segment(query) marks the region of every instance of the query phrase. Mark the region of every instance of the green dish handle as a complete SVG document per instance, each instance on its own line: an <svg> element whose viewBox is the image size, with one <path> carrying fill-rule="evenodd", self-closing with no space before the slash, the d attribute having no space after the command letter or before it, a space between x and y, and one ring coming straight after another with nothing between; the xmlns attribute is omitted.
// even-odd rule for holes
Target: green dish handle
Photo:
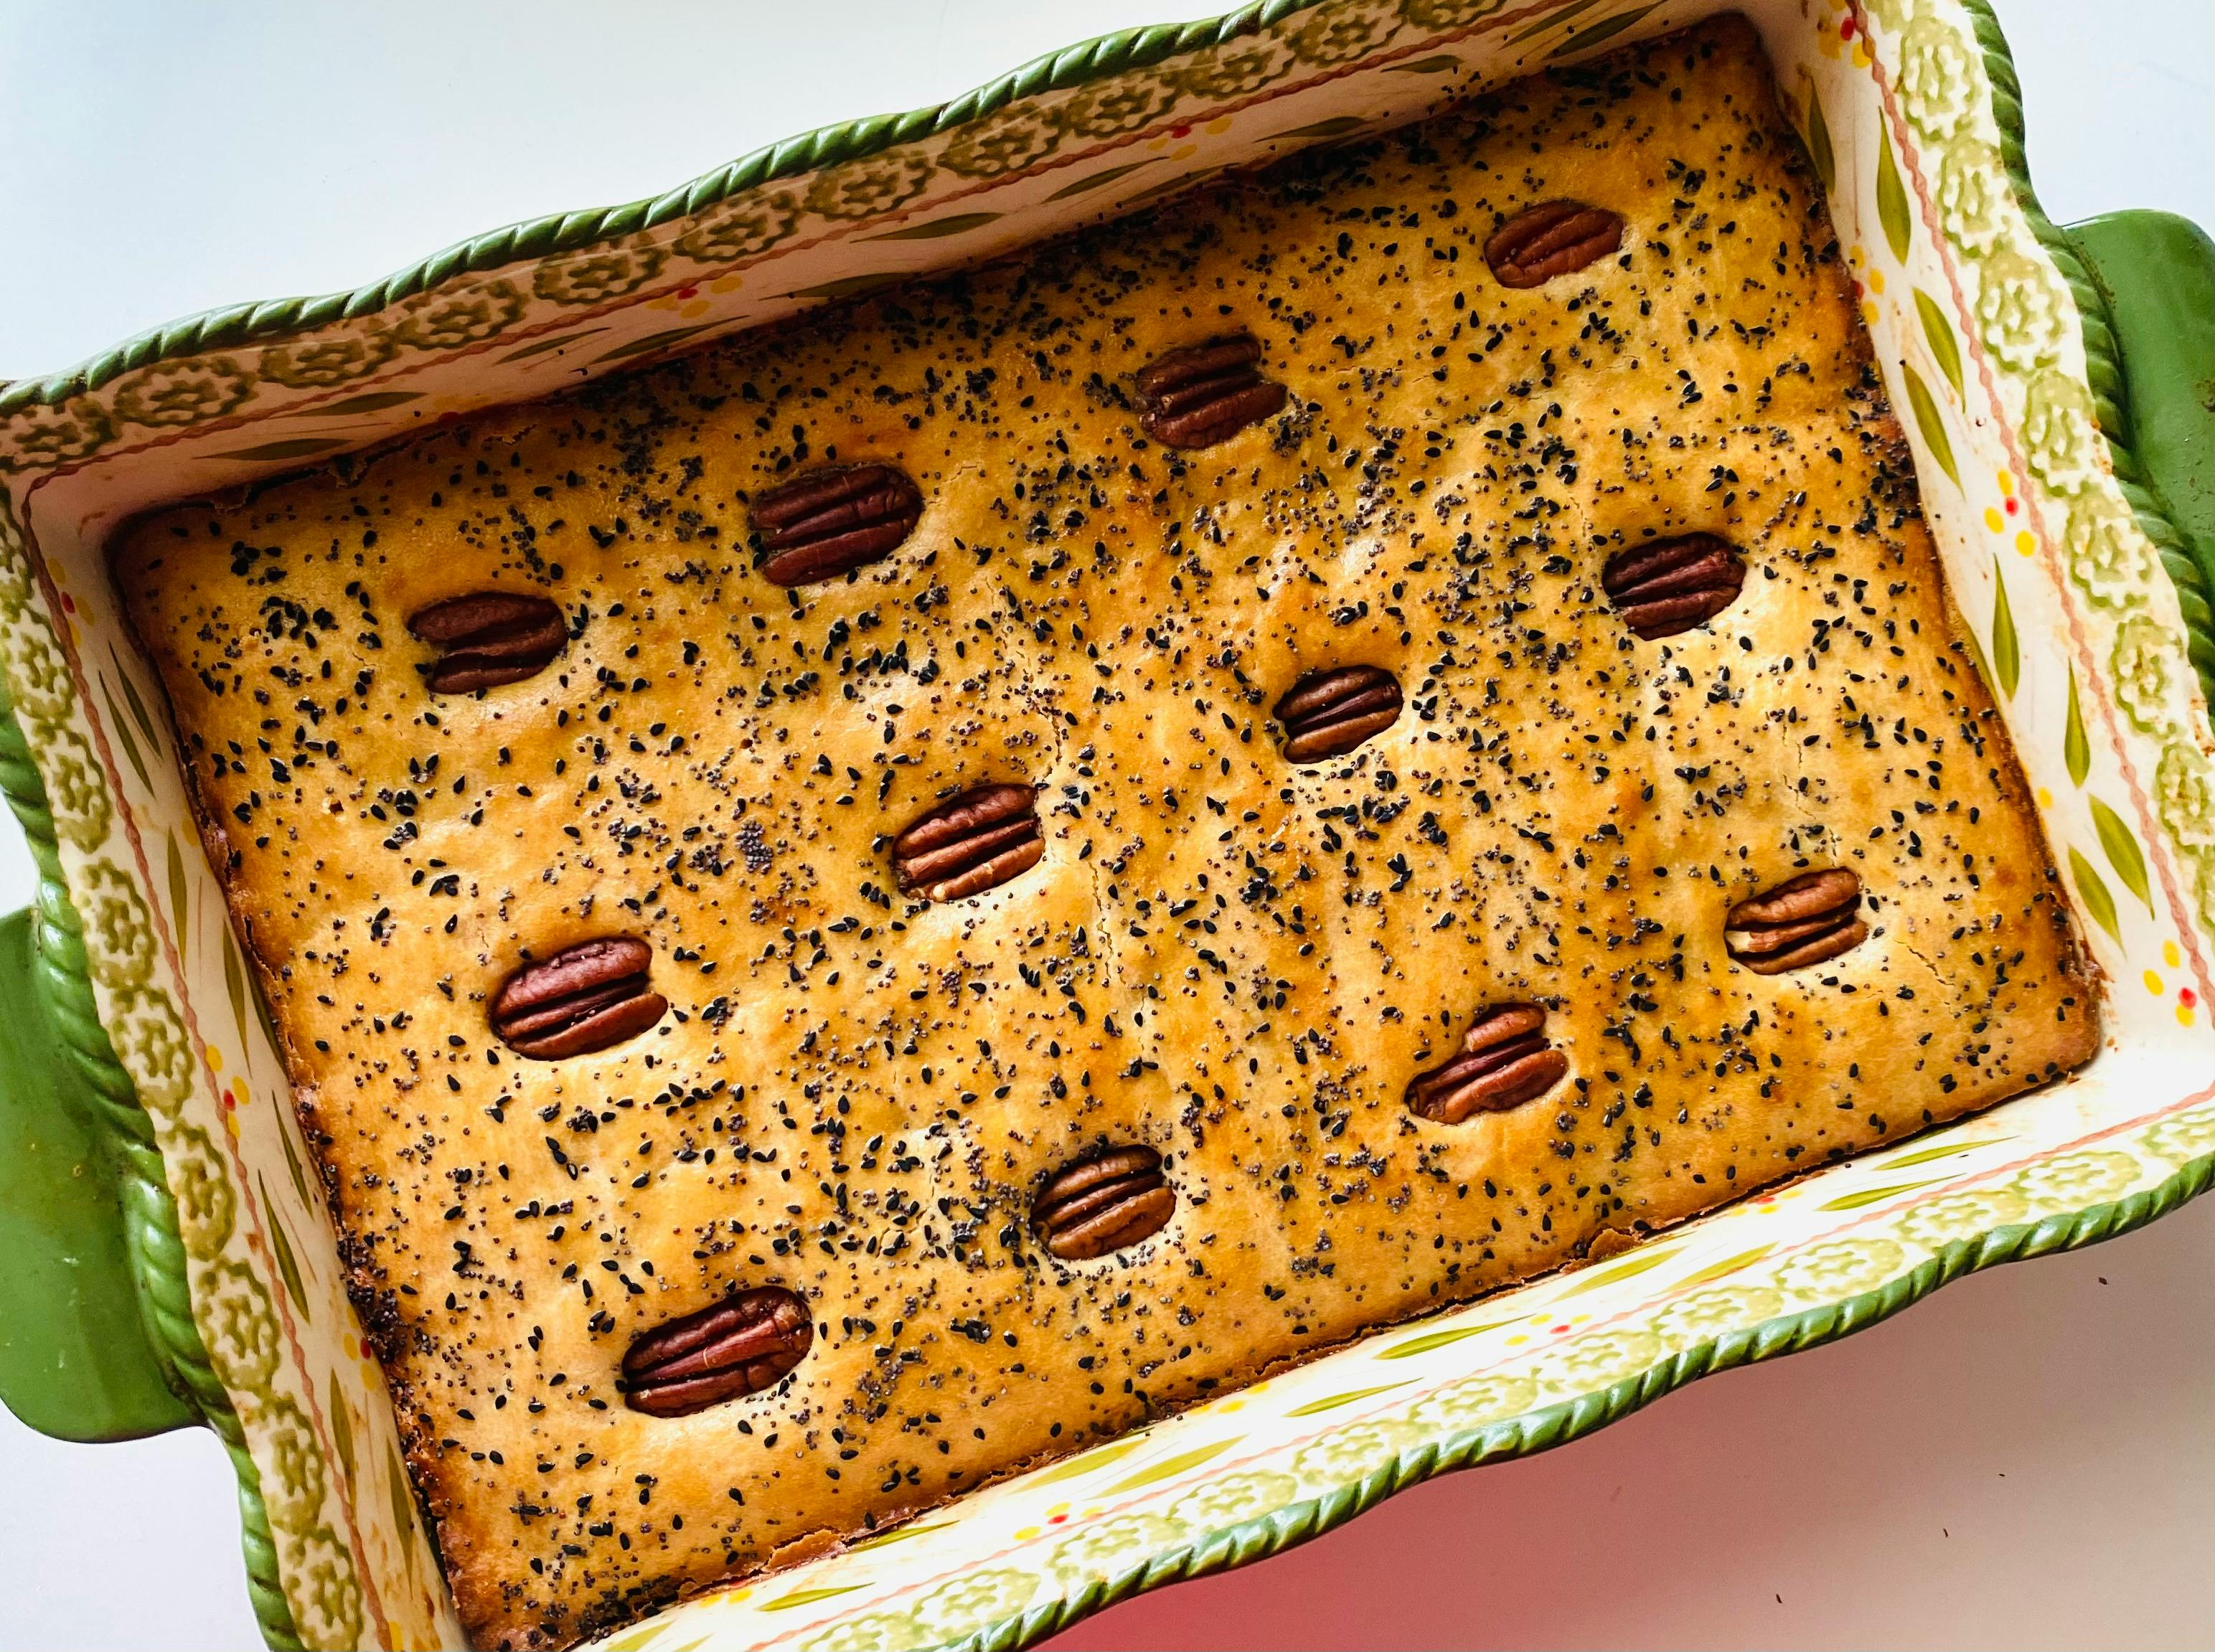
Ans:
<svg viewBox="0 0 2215 1652"><path fill-rule="evenodd" d="M144 1331L125 1245L124 1215L107 1149L79 1095L76 1066L55 1037L39 986L32 912L23 910L0 920L0 1402L32 1429L58 1439L89 1441L129 1440L199 1423L199 1412L170 1389Z"/></svg>
<svg viewBox="0 0 2215 1652"><path fill-rule="evenodd" d="M2062 233L2079 257L2107 315L2086 317L2088 328L2104 319L2114 342L2121 382L2095 386L2113 406L2101 408L2102 426L2117 448L2116 469L2176 589L2189 637L2189 654L2211 707L2215 707L2215 242L2194 222L2169 212L2127 210L2067 226Z"/></svg>

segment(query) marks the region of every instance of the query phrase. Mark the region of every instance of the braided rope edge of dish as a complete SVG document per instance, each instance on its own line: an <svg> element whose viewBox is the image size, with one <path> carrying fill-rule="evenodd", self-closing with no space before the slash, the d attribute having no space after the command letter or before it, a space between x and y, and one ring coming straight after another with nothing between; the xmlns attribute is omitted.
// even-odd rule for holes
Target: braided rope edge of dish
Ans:
<svg viewBox="0 0 2215 1652"><path fill-rule="evenodd" d="M81 1082L72 1102L88 1113L110 1161L123 1215L126 1252L140 1319L166 1380L222 1441L236 1476L243 1551L252 1608L267 1644L285 1652L303 1645L283 1588L257 1467L249 1454L238 1415L212 1362L193 1318L179 1217L150 1123L99 1018L84 945L82 920L71 898L59 859L50 802L3 682L0 684L0 789L23 829L38 875L33 922L36 989Z"/></svg>
<svg viewBox="0 0 2215 1652"><path fill-rule="evenodd" d="M822 127L760 149L658 196L604 208L549 215L469 237L353 291L240 304L199 313L138 335L87 361L43 378L0 386L0 416L37 404L56 404L152 363L365 316L453 278L632 235L703 210L749 189L937 135L980 119L1021 98L1076 88L1111 75L1154 65L1171 57L1251 35L1326 0L1256 0L1213 20L1126 29L1048 54L948 101L895 115L875 116Z"/></svg>
<svg viewBox="0 0 2215 1652"><path fill-rule="evenodd" d="M950 131L1024 97L1068 89L1204 47L1251 35L1324 0L1258 0L1215 20L1128 29L1048 54L949 101L900 114L873 117L820 128L763 148L660 195L606 208L549 215L471 237L353 291L234 305L201 313L144 333L78 365L40 379L0 385L0 416L37 404L57 404L153 363L368 315L451 278L627 236L695 213L751 188ZM2089 381L2119 483L2177 591L2187 634L2187 652L2212 707L2215 706L2215 594L2131 450L2126 389L2104 295L2090 279L2071 241L2043 212L2028 176L2019 80L1990 0L1962 0L1984 54L2007 175L2033 230L2070 287L2083 325Z"/></svg>
<svg viewBox="0 0 2215 1652"><path fill-rule="evenodd" d="M2215 592L2164 503L2152 492L2147 474L2134 452L2127 387L2106 296L2092 278L2075 243L2043 211L2030 180L2026 150L2026 123L2019 79L2003 31L1989 0L1962 0L1984 58L2006 174L2028 225L2068 285L2082 321L2087 372L2097 424L2107 441L2115 479L2141 529L2153 543L2178 598L2187 634L2187 652L2215 722Z"/></svg>
<svg viewBox="0 0 2215 1652"><path fill-rule="evenodd" d="M1091 1613L1165 1583L1196 1578L1283 1552L1335 1527L1402 1490L1451 1472L1531 1455L1576 1441L1706 1375L1813 1348L1871 1327L1962 1276L1994 1266L2098 1243L2143 1227L2207 1191L2215 1177L2215 1153L2189 1161L2167 1180L2127 1198L2030 1223L1997 1227L1979 1238L1954 1242L1917 1267L1873 1291L1725 1333L1602 1390L1408 1451L1359 1480L1213 1533L956 1640L938 1643L932 1652L1017 1652L1057 1634Z"/></svg>

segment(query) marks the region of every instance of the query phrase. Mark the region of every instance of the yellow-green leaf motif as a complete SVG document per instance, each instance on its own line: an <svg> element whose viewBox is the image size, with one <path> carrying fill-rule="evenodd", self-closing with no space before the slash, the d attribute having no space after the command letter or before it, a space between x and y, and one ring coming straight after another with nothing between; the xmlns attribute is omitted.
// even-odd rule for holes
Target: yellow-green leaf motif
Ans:
<svg viewBox="0 0 2215 1652"><path fill-rule="evenodd" d="M1342 114L1272 134L1270 141L1288 138L1328 138L1344 135L1360 129L1368 123L1363 117Z"/></svg>
<svg viewBox="0 0 2215 1652"><path fill-rule="evenodd" d="M2078 690L2072 669L2070 673L2064 748L2067 769L2073 784L2082 786L2089 772L2090 756L2088 739L2083 722Z"/></svg>
<svg viewBox="0 0 2215 1652"><path fill-rule="evenodd" d="M948 1521L902 1525L856 1541L847 1545L850 1551L859 1551L887 1546L948 1528L954 1522Z"/></svg>
<svg viewBox="0 0 2215 1652"><path fill-rule="evenodd" d="M98 677L101 692L108 711L110 725L120 738L125 755L143 786L151 791L150 778L139 753L137 742L129 725L124 719L108 685L104 673L98 673Z"/></svg>
<svg viewBox="0 0 2215 1652"><path fill-rule="evenodd" d="M150 749L157 756L162 754L163 747L154 720L136 689L112 642L108 650L116 668L118 682L131 714Z"/></svg>
<svg viewBox="0 0 2215 1652"><path fill-rule="evenodd" d="M2125 884L2151 913L2154 909L2150 890L2148 867L2137 839L2126 823L2104 802L2094 795L2089 801L2096 832L2111 866Z"/></svg>
<svg viewBox="0 0 2215 1652"><path fill-rule="evenodd" d="M798 1590L763 1604L762 1611L782 1611L811 1604L855 1591L866 1586L860 1584L853 1584Z"/></svg>
<svg viewBox="0 0 2215 1652"><path fill-rule="evenodd" d="M595 363L623 358L647 353L669 346L717 324L712 321L659 331L613 347L593 358Z"/></svg>
<svg viewBox="0 0 2215 1652"><path fill-rule="evenodd" d="M1414 1337L1381 1350L1375 1357L1380 1360L1399 1360L1420 1355L1517 1322L1512 1319L1433 1331Z"/></svg>
<svg viewBox="0 0 2215 1652"><path fill-rule="evenodd" d="M1836 159L1830 132L1813 80L1809 76L1807 83L1806 103L1807 139L1811 161L1826 195L1836 193Z"/></svg>
<svg viewBox="0 0 2215 1652"><path fill-rule="evenodd" d="M1127 208L1164 196L1180 193L1204 177L1209 176L1217 168L1201 168L1178 174L1147 185L1123 199L1118 205Z"/></svg>
<svg viewBox="0 0 2215 1652"><path fill-rule="evenodd" d="M269 1216L269 1233L276 1259L288 1294L303 1318L311 1320L312 1316L295 1253L281 1221L270 1198L265 1178L256 1177L265 1211Z"/></svg>
<svg viewBox="0 0 2215 1652"><path fill-rule="evenodd" d="M1764 1257L1774 1248L1772 1244L1764 1244L1710 1264L1677 1282L1679 1288L1707 1284L1739 1271Z"/></svg>
<svg viewBox="0 0 2215 1652"><path fill-rule="evenodd" d="M412 1540L417 1528L415 1505L404 1467L396 1451L388 1451L386 1478L389 1503L403 1551L406 1571L412 1579L415 1575L417 1546Z"/></svg>
<svg viewBox="0 0 2215 1652"><path fill-rule="evenodd" d="M234 939L227 927L224 931L223 953L225 984L239 1037L239 1068L245 1068L248 1044L245 1002L246 987L242 966Z"/></svg>
<svg viewBox="0 0 2215 1652"><path fill-rule="evenodd" d="M1286 1416L1301 1417L1321 1414L1404 1386L1404 1382L1396 1382L1339 1393L1293 1408L1285 1413Z"/></svg>
<svg viewBox="0 0 2215 1652"><path fill-rule="evenodd" d="M1571 3L1542 18L1507 38L1507 44L1519 44L1534 38L1582 14L1599 3L1601 0L1574 0Z"/></svg>
<svg viewBox="0 0 2215 1652"><path fill-rule="evenodd" d="M1884 1160L1884 1167L1887 1170L1904 1168L1942 1160L1974 1151L1978 1148L2010 1139L2007 1136L1996 1136L1979 1141L1934 1146Z"/></svg>
<svg viewBox="0 0 2215 1652"><path fill-rule="evenodd" d="M1997 682L2004 698L2012 699L2019 684L2021 666L2020 643L1999 560L1994 557L1995 604L1992 625L1991 662L1997 672Z"/></svg>
<svg viewBox="0 0 2215 1652"><path fill-rule="evenodd" d="M1565 1298L1602 1288L1636 1276L1658 1265L1677 1253L1675 1245L1646 1250L1620 1264L1585 1274L1564 1288L1560 1294Z"/></svg>
<svg viewBox="0 0 2215 1652"><path fill-rule="evenodd" d="M2112 895L2091 864L2072 845L2068 854L2072 877L2087 911L2117 943L2120 943L2119 920Z"/></svg>
<svg viewBox="0 0 2215 1652"><path fill-rule="evenodd" d="M1938 407L1920 376L1904 361L1900 364L1905 388L1919 433L1942 470L1958 489L1960 478L1951 444Z"/></svg>
<svg viewBox="0 0 2215 1652"><path fill-rule="evenodd" d="M355 1447L350 1416L337 1372L334 1368L329 1374L326 1400L335 1451L349 1495L353 1493L356 1475Z"/></svg>
<svg viewBox="0 0 2215 1652"><path fill-rule="evenodd" d="M842 278L794 291L786 296L797 298L819 298L832 300L853 297L894 284L902 278L896 272L886 272L877 273Z"/></svg>
<svg viewBox="0 0 2215 1652"><path fill-rule="evenodd" d="M1094 1449L1043 1471L1030 1480L1032 1484L1047 1484L1071 1478L1109 1465L1135 1451L1144 1442L1143 1437L1113 1443Z"/></svg>
<svg viewBox="0 0 2215 1652"><path fill-rule="evenodd" d="M264 995L259 981L249 976L248 982L248 996L259 1024L265 1035L268 1048L273 1053L281 1051L283 1044L279 1034L275 1020Z"/></svg>
<svg viewBox="0 0 2215 1652"><path fill-rule="evenodd" d="M1059 200L1088 193L1112 183L1135 171L1157 162L1150 159L1134 162L1110 168L1065 185L1046 199L1050 201Z"/></svg>
<svg viewBox="0 0 2215 1652"><path fill-rule="evenodd" d="M864 237L870 241L901 241L936 239L954 236L993 223L1005 214L994 211L979 211L956 215Z"/></svg>
<svg viewBox="0 0 2215 1652"><path fill-rule="evenodd" d="M181 847L174 832L165 832L167 884L170 900L172 922L180 951L185 947L188 931L188 884Z"/></svg>
<svg viewBox="0 0 2215 1652"><path fill-rule="evenodd" d="M1234 1435L1185 1451L1150 1465L1108 1489L1104 1496L1121 1495L1161 1481L1204 1464L1237 1444L1242 1436Z"/></svg>
<svg viewBox="0 0 2215 1652"><path fill-rule="evenodd" d="M424 393L420 391L387 390L359 395L332 402L296 410L283 416L290 418L347 416L382 411L420 399Z"/></svg>
<svg viewBox="0 0 2215 1652"><path fill-rule="evenodd" d="M1953 327L1937 302L1920 288L1914 291L1914 300L1924 335L1934 361L1954 392L1957 400L1963 399L1965 393L1959 345Z"/></svg>
<svg viewBox="0 0 2215 1652"><path fill-rule="evenodd" d="M308 1190L308 1184L298 1154L291 1143L290 1129L285 1120L280 1117L278 1122L278 1132L285 1159L291 1182L303 1205L313 1209L314 1202Z"/></svg>
<svg viewBox="0 0 2215 1652"><path fill-rule="evenodd" d="M287 439L224 452L215 456L261 462L275 462L298 460L321 455L346 445L346 439L339 437L303 437Z"/></svg>
<svg viewBox="0 0 2215 1652"><path fill-rule="evenodd" d="M1881 131L1876 193L1879 216L1887 242L1896 260L1905 263L1910 248L1911 228L1909 204L1887 134Z"/></svg>
<svg viewBox="0 0 2215 1652"><path fill-rule="evenodd" d="M596 327L576 331L567 332L537 340L498 358L503 364L525 359L559 349L588 337L611 330L604 327Z"/></svg>
<svg viewBox="0 0 2215 1652"><path fill-rule="evenodd" d="M1985 653L1982 642L1972 628L1965 626L1961 631L1960 635L1969 652L1979 673L1989 690L1997 685L1990 660Z"/></svg>
<svg viewBox="0 0 2215 1652"><path fill-rule="evenodd" d="M1547 55L1549 58L1569 55L1597 45L1625 31L1659 8L1660 0L1653 3L1611 17L1579 31L1551 49Z"/></svg>
<svg viewBox="0 0 2215 1652"><path fill-rule="evenodd" d="M1945 1178L1940 1178L1863 1190L1835 1198L1818 1207L1819 1211L1829 1212L1857 1209L1888 1198L1935 1184Z"/></svg>

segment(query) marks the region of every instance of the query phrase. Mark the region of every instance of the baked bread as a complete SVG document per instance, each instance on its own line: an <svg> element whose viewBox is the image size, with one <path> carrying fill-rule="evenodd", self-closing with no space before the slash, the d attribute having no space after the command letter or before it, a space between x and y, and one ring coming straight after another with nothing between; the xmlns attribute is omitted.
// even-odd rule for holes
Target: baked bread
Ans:
<svg viewBox="0 0 2215 1652"><path fill-rule="evenodd" d="M861 1532L1374 1327L1525 1277L2055 1076L2092 1052L2097 1006L2000 720L1964 646L1832 230L1747 26L1727 20L1489 96L1383 138L1300 157L1003 264L923 284L232 499L160 512L120 539L116 577L169 695L209 849L261 981L464 1622L483 1644L552 1646L807 1545Z"/></svg>

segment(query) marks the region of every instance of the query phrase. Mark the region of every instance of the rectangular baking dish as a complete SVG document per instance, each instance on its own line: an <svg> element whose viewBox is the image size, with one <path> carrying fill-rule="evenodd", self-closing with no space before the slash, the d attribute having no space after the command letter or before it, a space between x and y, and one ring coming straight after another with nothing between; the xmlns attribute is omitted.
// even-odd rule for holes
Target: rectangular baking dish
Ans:
<svg viewBox="0 0 2215 1652"><path fill-rule="evenodd" d="M0 389L0 780L28 833L41 881L38 904L0 929L0 1396L30 1424L66 1439L118 1439L204 1422L237 1465L254 1606L272 1646L460 1644L375 1362L365 1355L279 1062L186 805L157 688L125 631L103 549L117 524L147 507L322 462L483 406L536 397L917 272L972 262L1175 192L1206 173L1406 121L1472 89L1675 28L1719 9L1711 0L1271 0L1216 21L1114 35L1043 59L949 105L821 131L761 152L658 199L497 230L354 293L221 310L141 337L73 371ZM1432 1473L1559 1444L1709 1371L1845 1335L1972 1269L2109 1237L2205 1190L2215 1160L2215 770L2210 762L2209 242L2183 221L2133 213L2057 231L2029 191L2015 79L1991 13L1967 0L1744 0L1825 185L1958 603L2010 728L2108 996L2108 1045L2078 1077L1943 1130L1773 1190L1610 1260L1398 1328L824 1557L676 1606L609 1646L876 1648L1028 1644L1133 1591L1274 1552Z"/></svg>

